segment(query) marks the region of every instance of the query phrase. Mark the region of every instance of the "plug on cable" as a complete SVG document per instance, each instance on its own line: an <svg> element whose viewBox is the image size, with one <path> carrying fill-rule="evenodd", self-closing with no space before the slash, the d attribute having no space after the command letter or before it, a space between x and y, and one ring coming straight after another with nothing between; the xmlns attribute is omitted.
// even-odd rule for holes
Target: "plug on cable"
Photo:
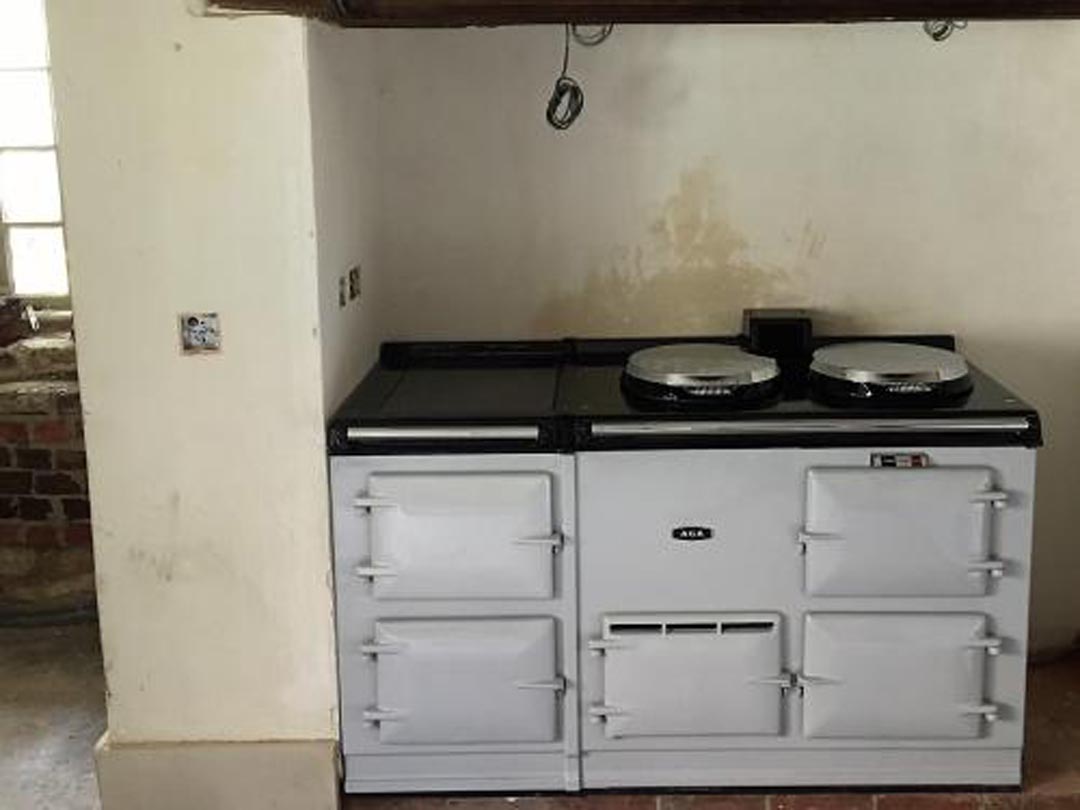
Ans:
<svg viewBox="0 0 1080 810"><path fill-rule="evenodd" d="M546 117L549 124L554 128L561 131L570 128L582 113L585 105L585 94L579 82L569 75L571 40L584 47L594 47L607 40L614 28L613 23L597 27L592 31L584 31L580 26L568 23L564 27L564 41L562 67L559 75L556 80L546 108Z"/></svg>

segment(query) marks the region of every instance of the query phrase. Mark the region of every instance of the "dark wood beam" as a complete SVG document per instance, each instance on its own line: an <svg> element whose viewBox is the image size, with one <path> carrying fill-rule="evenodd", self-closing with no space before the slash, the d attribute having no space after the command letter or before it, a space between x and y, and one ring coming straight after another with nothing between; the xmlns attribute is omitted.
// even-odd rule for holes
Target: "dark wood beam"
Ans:
<svg viewBox="0 0 1080 810"><path fill-rule="evenodd" d="M444 27L574 23L760 23L839 22L946 19L985 20L1080 18L1080 0L223 0L217 5L245 10L270 10L322 17L350 27Z"/></svg>
<svg viewBox="0 0 1080 810"><path fill-rule="evenodd" d="M339 0L346 13L345 24L383 26L387 25L416 26L510 25L571 22L582 23L755 23L880 21L884 20L1065 18L1080 17L1080 0L485 0Z"/></svg>

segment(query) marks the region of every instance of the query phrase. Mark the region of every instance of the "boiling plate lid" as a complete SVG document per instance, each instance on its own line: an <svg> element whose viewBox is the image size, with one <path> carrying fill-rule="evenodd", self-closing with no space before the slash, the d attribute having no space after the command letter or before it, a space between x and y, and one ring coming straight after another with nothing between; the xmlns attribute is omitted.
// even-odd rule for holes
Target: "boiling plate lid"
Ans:
<svg viewBox="0 0 1080 810"><path fill-rule="evenodd" d="M943 383L963 379L969 374L966 361L958 353L925 345L869 341L833 344L814 351L810 371L827 377L854 383L882 384L897 383Z"/></svg>
<svg viewBox="0 0 1080 810"><path fill-rule="evenodd" d="M751 354L737 347L719 344L697 344L687 343L662 345L638 351L631 355L627 362L626 373L629 377L646 382L676 388L699 388L703 386L714 388L732 387L767 382L776 378L780 372L774 359Z"/></svg>

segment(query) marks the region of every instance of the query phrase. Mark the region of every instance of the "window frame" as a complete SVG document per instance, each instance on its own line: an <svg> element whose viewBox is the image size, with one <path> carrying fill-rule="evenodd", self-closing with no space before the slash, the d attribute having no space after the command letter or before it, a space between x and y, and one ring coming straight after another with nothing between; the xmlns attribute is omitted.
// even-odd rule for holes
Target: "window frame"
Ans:
<svg viewBox="0 0 1080 810"><path fill-rule="evenodd" d="M0 68L0 73L39 72L45 75L49 98L49 111L52 118L52 143L45 145L6 145L0 142L0 155L7 153L52 153L56 161L58 190L60 197L60 219L52 221L7 221L2 215L2 205L0 205L0 295L14 296L32 303L49 307L69 305L71 284L70 263L67 248L67 228L60 175L58 137L56 129L56 115L51 57L48 52L48 42L46 42L46 55L44 64L5 66ZM64 255L64 272L67 283L67 292L20 294L15 287L14 268L10 245L10 231L14 228L20 229L45 228L59 228L63 239Z"/></svg>

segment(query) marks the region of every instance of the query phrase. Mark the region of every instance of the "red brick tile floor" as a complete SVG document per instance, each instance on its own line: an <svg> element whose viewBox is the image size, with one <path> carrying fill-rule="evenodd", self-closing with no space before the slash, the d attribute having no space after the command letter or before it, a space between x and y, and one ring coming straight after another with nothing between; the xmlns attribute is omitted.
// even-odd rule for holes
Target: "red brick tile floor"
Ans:
<svg viewBox="0 0 1080 810"><path fill-rule="evenodd" d="M901 792L890 793L821 791L780 794L757 793L744 795L724 793L694 794L635 793L621 794L608 792L578 796L486 796L454 797L348 796L343 803L343 810L1080 810L1080 653L1058 661L1031 667L1024 788L1022 792L975 793L959 792L925 793Z"/></svg>

